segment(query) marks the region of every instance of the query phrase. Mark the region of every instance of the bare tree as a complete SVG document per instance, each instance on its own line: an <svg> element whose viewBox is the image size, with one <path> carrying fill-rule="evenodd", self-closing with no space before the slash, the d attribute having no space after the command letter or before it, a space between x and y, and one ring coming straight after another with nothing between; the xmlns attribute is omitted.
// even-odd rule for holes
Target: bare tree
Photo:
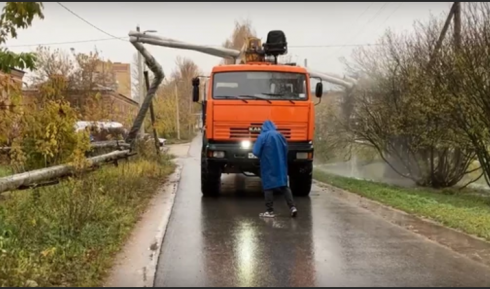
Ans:
<svg viewBox="0 0 490 289"><path fill-rule="evenodd" d="M462 129L475 149L476 153L487 183L490 185L490 103L489 97L490 93L489 81L490 77L490 50L490 4L485 2L468 2L462 19L461 46L457 49L445 49L434 68L445 72L439 74L438 80L441 84L438 88L449 94L447 102L453 108L453 116L457 122L458 127Z"/></svg>
<svg viewBox="0 0 490 289"><path fill-rule="evenodd" d="M223 43L223 47L241 50L246 43L247 38L256 36L256 33L254 29L250 20L245 20L241 21L235 21L235 27L233 31L231 36ZM222 63L227 64L232 64L234 60L228 59L223 59Z"/></svg>
<svg viewBox="0 0 490 289"><path fill-rule="evenodd" d="M417 23L413 34L397 36L388 31L381 41L383 45L372 48L360 48L355 56L355 65L364 77L354 93L349 128L356 137L374 146L381 156L397 173L414 181L419 185L437 187L449 187L455 185L468 173L468 168L476 156L468 140L455 123L452 108L448 103L450 97L443 87L444 83L440 81L441 69L430 69L429 64L433 48L438 38L442 22L434 19L427 25ZM445 40L442 51L451 50L451 40Z"/></svg>
<svg viewBox="0 0 490 289"><path fill-rule="evenodd" d="M112 100L104 99L100 99L100 91L109 90L114 90L116 82L112 67L112 63L101 58L97 50L86 53L70 53L57 49L52 50L50 47L37 47L38 64L31 81L35 87L40 87L45 83L58 77L62 77L64 81L63 93L56 94L57 97L62 97L66 100L82 114L83 118L90 120L110 119L114 113L116 108ZM44 92L43 96L50 96Z"/></svg>

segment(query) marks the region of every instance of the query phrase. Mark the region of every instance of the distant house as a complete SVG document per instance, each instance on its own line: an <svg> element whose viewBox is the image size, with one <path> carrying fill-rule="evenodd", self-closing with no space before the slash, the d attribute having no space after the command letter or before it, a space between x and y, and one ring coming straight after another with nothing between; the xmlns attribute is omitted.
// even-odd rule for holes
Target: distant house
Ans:
<svg viewBox="0 0 490 289"><path fill-rule="evenodd" d="M112 76L114 83L106 86L99 85L91 91L99 94L106 111L111 111L111 119L104 119L104 121L117 121L122 123L126 123L134 118L138 112L139 106L138 102L132 99L131 94L131 75L130 64L126 63L112 62L105 62L101 61L96 68L96 74L99 73L108 74ZM83 96L84 92L75 90L72 90L65 96L66 100L70 102L71 106L80 109L86 105L86 100ZM24 103L27 104L32 103L38 95L38 87L23 88Z"/></svg>
<svg viewBox="0 0 490 289"><path fill-rule="evenodd" d="M111 111L111 120L123 123L127 123L128 120L135 117L139 108L138 102L127 97L110 88L104 88L100 87L92 90L93 93L99 93L102 103L107 111ZM83 96L83 92L74 90L71 90L65 97L68 102L70 102L71 106L80 109L86 104ZM35 99L39 94L38 88L29 88L23 90L24 103L26 104L33 103Z"/></svg>

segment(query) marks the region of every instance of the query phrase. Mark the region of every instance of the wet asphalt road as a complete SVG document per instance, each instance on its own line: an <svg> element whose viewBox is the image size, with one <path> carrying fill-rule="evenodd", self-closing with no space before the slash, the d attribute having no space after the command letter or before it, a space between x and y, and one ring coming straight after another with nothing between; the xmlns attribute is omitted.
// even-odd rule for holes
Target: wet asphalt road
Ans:
<svg viewBox="0 0 490 289"><path fill-rule="evenodd" d="M370 287L375 286L461 286L490 287L490 273L489 268L462 257L413 233L391 224L363 209L329 195L328 192L316 187L309 198L296 198L299 214L297 219L291 219L283 200L278 196L276 203L276 211L279 215L273 220L262 220L257 216L264 208L258 179L232 175L223 177L223 195L217 199L202 199L200 189L199 142L195 141L190 148L190 156L186 159L181 181L160 256L155 287L212 286L259 286L263 287L278 286L319 286L323 287L342 286Z"/></svg>

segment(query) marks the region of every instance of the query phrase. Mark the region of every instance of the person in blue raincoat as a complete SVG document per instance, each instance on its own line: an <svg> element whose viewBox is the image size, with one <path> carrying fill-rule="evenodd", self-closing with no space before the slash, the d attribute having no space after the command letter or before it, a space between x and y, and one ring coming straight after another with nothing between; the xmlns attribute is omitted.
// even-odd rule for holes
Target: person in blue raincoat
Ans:
<svg viewBox="0 0 490 289"><path fill-rule="evenodd" d="M265 196L266 212L259 215L262 217L267 217L271 218L275 217L273 206L274 194L276 192L282 193L290 209L291 217L296 217L297 213L291 190L288 186L288 166L287 157L288 151L286 139L277 129L274 123L267 119L263 124L261 131L253 147L253 154L259 158L260 162L260 169L262 184Z"/></svg>

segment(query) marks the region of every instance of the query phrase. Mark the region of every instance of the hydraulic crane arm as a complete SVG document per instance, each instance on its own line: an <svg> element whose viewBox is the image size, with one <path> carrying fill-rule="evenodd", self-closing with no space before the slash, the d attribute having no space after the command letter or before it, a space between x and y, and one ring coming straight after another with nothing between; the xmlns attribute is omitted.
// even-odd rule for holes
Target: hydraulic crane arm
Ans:
<svg viewBox="0 0 490 289"><path fill-rule="evenodd" d="M129 34L131 42L138 42L150 44L160 46L179 49L192 50L215 56L225 58L237 59L242 53L238 50L219 47L213 47L193 44L180 41L168 38L166 38L150 34L146 34L141 32L131 31Z"/></svg>
<svg viewBox="0 0 490 289"><path fill-rule="evenodd" d="M150 44L165 47L189 50L201 52L206 54L224 58L234 59L236 61L242 57L242 51L238 50L220 47L214 47L201 45L197 45L176 40L136 31L131 31L129 34L131 43L137 42ZM349 79L342 79L329 74L316 71L309 68L306 68L312 77L316 77L328 82L351 89L355 83Z"/></svg>
<svg viewBox="0 0 490 289"><path fill-rule="evenodd" d="M329 74L316 71L309 68L306 68L310 75L310 77L314 77L319 78L327 82L342 86L346 88L350 89L355 86L355 82L353 82L349 79L341 79L332 75Z"/></svg>

